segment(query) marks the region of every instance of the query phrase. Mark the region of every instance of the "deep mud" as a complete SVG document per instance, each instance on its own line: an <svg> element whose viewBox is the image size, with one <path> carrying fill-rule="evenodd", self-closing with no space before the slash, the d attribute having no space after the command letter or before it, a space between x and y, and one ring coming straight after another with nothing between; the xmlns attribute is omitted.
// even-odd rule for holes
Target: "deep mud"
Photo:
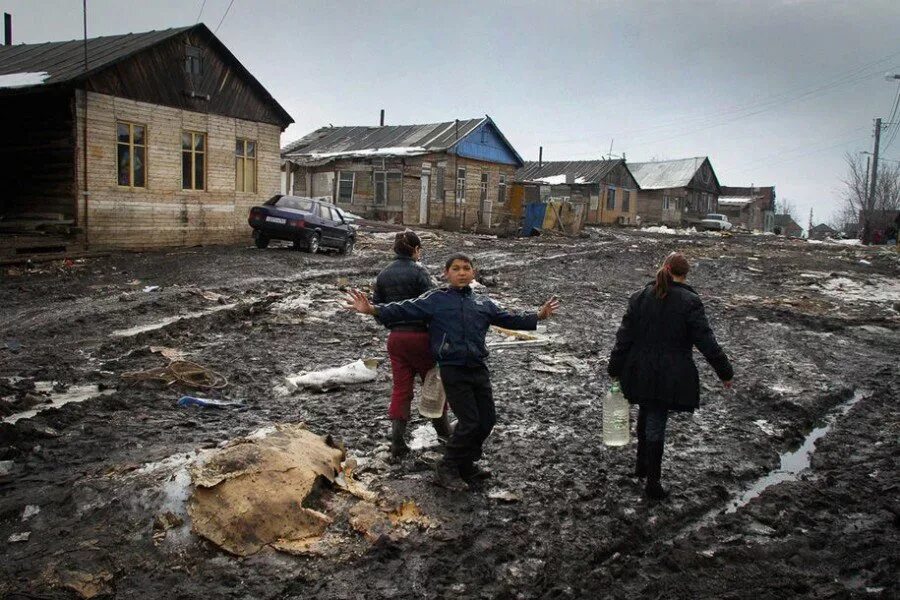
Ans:
<svg viewBox="0 0 900 600"><path fill-rule="evenodd" d="M490 359L500 420L485 453L496 478L484 489L455 496L430 485L428 470L437 448L427 429L413 428L415 452L399 466L385 462L389 378L384 362L376 382L323 393L281 390L287 375L384 355L385 332L372 320L340 311L336 301L343 286L365 287L389 257L387 239L367 236L351 258L242 247L188 249L2 268L0 288L0 398L0 486L0 597L67 598L95 592L125 598L579 598L899 598L900 476L898 466L900 359L900 255L892 251L787 241L764 236L665 235L594 229L580 239L496 240L436 232L427 238L425 264L436 273L444 255L457 248L477 256L487 294L514 308L533 308L552 293L563 299L563 313L548 324L551 345L497 348ZM200 452L273 423L298 421L341 440L359 463L359 480L385 496L413 499L435 525L369 541L352 530L336 496L317 500L336 513L333 549L313 558L268 551L240 559L191 534L184 509L190 482L185 466ZM704 405L696 414L672 417L663 474L673 494L665 504L648 505L632 477L633 447L605 449L600 438L600 398L607 384L605 361L628 295L645 283L667 251L685 251L695 265L689 279L704 299L715 331L736 366L735 390L726 393L699 356ZM175 404L184 390L153 383L124 383L121 373L165 366L167 360L149 347L169 347L225 376L230 384L215 396L244 403L240 409L187 409ZM856 393L861 397L814 446L810 468L763 491L732 513L726 509ZM59 406L16 418L54 400ZM106 394L82 399L88 385ZM166 512L178 518L160 527ZM69 392L81 401L59 402Z"/></svg>

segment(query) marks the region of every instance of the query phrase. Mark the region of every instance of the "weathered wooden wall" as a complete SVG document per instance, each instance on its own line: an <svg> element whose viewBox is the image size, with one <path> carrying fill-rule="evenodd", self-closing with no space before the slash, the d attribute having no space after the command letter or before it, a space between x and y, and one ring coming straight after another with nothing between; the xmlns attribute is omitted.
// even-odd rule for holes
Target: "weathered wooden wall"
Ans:
<svg viewBox="0 0 900 600"><path fill-rule="evenodd" d="M474 225L479 217L482 173L488 174L487 195L482 223L498 224L510 213L507 204L498 202L500 174L507 175L507 191L515 173L515 166L460 158L443 152L413 157L400 158L342 159L319 167L300 168L293 176L293 192L297 195L310 195L309 183L322 173L333 173L335 180L333 197L337 205L353 213L373 218L407 224L423 224L440 225L445 216L458 218L468 226ZM337 196L340 171L354 172L357 179L365 177L370 181L375 171L400 174L402 178L402 194L399 201L390 201L380 206L374 205L374 185L355 185L351 203L341 202ZM421 180L423 172L430 172L429 189L429 202L427 223L420 223ZM455 202L456 168L466 168L465 200L459 203ZM440 189L440 169L443 169L443 187ZM314 189L312 195L321 195L320 190Z"/></svg>
<svg viewBox="0 0 900 600"><path fill-rule="evenodd" d="M683 188L670 188L672 189L648 190L641 190L638 194L637 212L643 223L674 225L680 225L682 221L682 209L684 205L684 197L687 191ZM669 196L671 200L670 209L664 211L664 196Z"/></svg>
<svg viewBox="0 0 900 600"><path fill-rule="evenodd" d="M250 121L286 126L285 117L268 100L263 91L255 87L244 77L241 67L227 59L210 39L195 30L176 37L102 71L91 77L88 83L89 91L201 113L224 115ZM199 48L202 61L201 74L191 75L185 69L186 49L188 45Z"/></svg>
<svg viewBox="0 0 900 600"><path fill-rule="evenodd" d="M88 198L80 197L80 223L86 224L89 243L93 246L104 246L138 248L226 243L250 240L251 231L246 221L250 208L267 200L280 190L280 126L183 110L88 92ZM118 119L145 125L147 129L147 184L144 189L118 186L116 163L116 125ZM183 129L207 133L207 161L206 190L182 190L181 136ZM257 193L235 192L235 141L237 137L257 140ZM82 161L84 95L77 93L78 190L82 189L84 172Z"/></svg>
<svg viewBox="0 0 900 600"><path fill-rule="evenodd" d="M71 93L58 94L33 94L0 97L0 131L0 181L4 182L0 197L0 215L8 216L25 213L44 214L51 219L57 218L73 220L75 215L75 194L74 119Z"/></svg>

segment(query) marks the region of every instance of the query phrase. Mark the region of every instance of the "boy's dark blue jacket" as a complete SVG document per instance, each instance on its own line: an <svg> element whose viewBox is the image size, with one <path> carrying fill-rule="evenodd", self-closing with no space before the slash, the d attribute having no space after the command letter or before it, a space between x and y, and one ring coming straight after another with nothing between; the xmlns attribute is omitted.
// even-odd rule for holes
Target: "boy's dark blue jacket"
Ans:
<svg viewBox="0 0 900 600"><path fill-rule="evenodd" d="M485 342L486 334L490 325L496 325L510 329L533 330L537 328L537 314L515 315L503 310L490 299L473 293L470 287L458 288L433 289L415 299L376 305L376 316L384 324L406 321L424 321L429 323L430 343L433 356L440 365L467 366L483 366L488 353Z"/></svg>

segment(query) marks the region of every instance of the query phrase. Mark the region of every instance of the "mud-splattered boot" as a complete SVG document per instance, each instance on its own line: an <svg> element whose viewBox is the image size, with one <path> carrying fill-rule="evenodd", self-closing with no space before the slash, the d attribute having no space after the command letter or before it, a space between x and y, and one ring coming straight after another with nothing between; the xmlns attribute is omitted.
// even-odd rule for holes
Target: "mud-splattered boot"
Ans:
<svg viewBox="0 0 900 600"><path fill-rule="evenodd" d="M661 466L664 448L664 441L654 441L652 442L646 442L646 454L647 480L645 488L645 494L649 499L657 501L663 500L668 497L669 493L661 486Z"/></svg>
<svg viewBox="0 0 900 600"><path fill-rule="evenodd" d="M442 461L436 467L433 483L438 486L452 491L456 491L460 492L469 490L469 484L462 478L458 467Z"/></svg>
<svg viewBox="0 0 900 600"><path fill-rule="evenodd" d="M405 441L405 437L407 426L407 421L401 420L391 420L391 443L390 450L392 459L398 460L408 453L410 449Z"/></svg>
<svg viewBox="0 0 900 600"><path fill-rule="evenodd" d="M445 444L448 442L453 430L449 419L449 415L446 413L441 417L433 419L431 421L440 442Z"/></svg>
<svg viewBox="0 0 900 600"><path fill-rule="evenodd" d="M460 467L459 471L462 478L471 485L491 478L493 475L491 471L483 468L474 463L469 463Z"/></svg>

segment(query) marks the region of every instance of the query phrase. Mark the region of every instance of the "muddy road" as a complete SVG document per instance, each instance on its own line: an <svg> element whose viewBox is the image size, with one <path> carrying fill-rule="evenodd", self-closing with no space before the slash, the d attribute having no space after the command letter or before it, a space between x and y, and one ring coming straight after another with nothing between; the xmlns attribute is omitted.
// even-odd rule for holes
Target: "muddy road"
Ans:
<svg viewBox="0 0 900 600"><path fill-rule="evenodd" d="M670 235L599 229L578 238L499 239L426 231L424 264L437 274L444 256L457 248L475 256L487 294L511 308L532 309L553 293L563 299L563 312L547 324L548 345L497 347L490 358L499 422L486 447L486 462L496 476L484 489L457 495L431 486L429 469L440 449L422 421L411 425L416 451L399 465L386 462L390 368L382 361L375 382L333 390L285 392L286 376L385 355L386 333L373 320L341 311L337 301L343 286L366 288L390 255L388 234L362 235L355 256L310 255L285 248L199 248L0 267L0 544L0 596L8 598L353 598L893 598L900 597L900 473L897 468L900 431L900 253L833 244L812 244L764 236ZM357 480L382 497L413 500L431 524L368 539L353 527L340 492L324 489L315 506L333 516L329 543L312 556L266 550L238 558L191 532L185 506L192 487L187 467L201 453L276 423L297 423L341 441L358 463ZM600 400L607 386L606 359L628 295L647 282L664 255L678 248L694 265L688 280L704 298L714 330L736 367L735 390L725 391L699 355L703 407L693 415L675 415L670 422L662 476L673 494L665 504L648 505L632 477L634 447L607 449L602 445ZM121 377L167 365L160 348L220 373L228 385L212 393ZM177 406L182 393L241 402L241 407L218 410Z"/></svg>

